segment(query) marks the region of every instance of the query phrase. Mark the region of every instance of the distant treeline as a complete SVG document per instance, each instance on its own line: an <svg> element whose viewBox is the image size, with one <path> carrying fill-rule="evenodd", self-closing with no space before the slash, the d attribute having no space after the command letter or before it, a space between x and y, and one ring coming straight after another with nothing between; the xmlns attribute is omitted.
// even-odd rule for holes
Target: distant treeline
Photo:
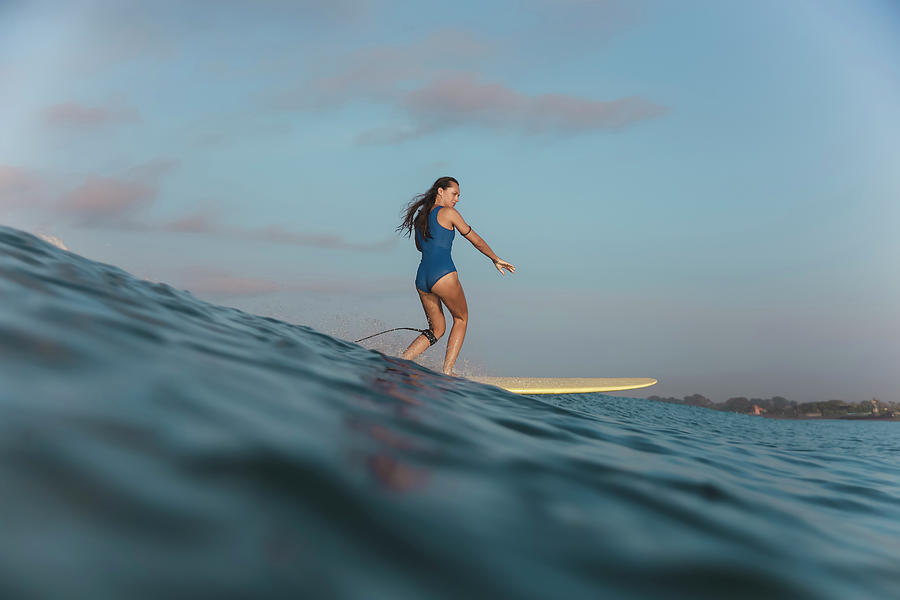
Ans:
<svg viewBox="0 0 900 600"><path fill-rule="evenodd" d="M724 402L716 403L697 393L683 398L651 396L647 399L663 402L703 407L715 410L769 416L802 418L807 417L833 417L890 418L900 415L900 404L892 402L884 402L876 398L858 403L852 403L837 399L825 401L800 403L778 396L762 398L733 397Z"/></svg>

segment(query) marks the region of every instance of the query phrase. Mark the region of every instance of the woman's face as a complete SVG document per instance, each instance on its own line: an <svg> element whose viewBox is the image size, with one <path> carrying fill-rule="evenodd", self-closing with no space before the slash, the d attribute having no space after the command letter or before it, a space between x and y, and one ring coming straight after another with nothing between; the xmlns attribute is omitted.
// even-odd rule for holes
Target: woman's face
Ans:
<svg viewBox="0 0 900 600"><path fill-rule="evenodd" d="M454 183L451 182L447 188L438 188L438 194L441 199L444 206L454 207L458 203L460 195L459 187Z"/></svg>

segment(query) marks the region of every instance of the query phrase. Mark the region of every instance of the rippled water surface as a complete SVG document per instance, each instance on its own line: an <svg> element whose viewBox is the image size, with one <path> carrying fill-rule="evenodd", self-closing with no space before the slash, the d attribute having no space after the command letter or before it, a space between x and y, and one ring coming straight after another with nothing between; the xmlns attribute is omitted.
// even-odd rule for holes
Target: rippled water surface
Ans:
<svg viewBox="0 0 900 600"><path fill-rule="evenodd" d="M779 421L606 395L522 396L441 374L308 328L211 304L165 285L139 280L119 269L60 250L26 233L0 226L0 598L105 597L538 598L892 598L900 595L900 430L895 422Z"/></svg>

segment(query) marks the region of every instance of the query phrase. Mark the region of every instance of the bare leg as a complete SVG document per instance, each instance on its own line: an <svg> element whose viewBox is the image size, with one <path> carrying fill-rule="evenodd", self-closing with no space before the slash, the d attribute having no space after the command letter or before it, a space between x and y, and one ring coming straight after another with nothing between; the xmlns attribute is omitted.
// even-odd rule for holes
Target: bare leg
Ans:
<svg viewBox="0 0 900 600"><path fill-rule="evenodd" d="M451 332L448 341L443 369L444 374L453 374L452 370L456 361L466 335L467 320L454 318L453 324L451 328Z"/></svg>
<svg viewBox="0 0 900 600"><path fill-rule="evenodd" d="M448 341L443 369L444 374L453 374L452 369L456 361L466 335L468 316L467 302L461 285L458 278L458 273L454 271L441 278L433 285L432 290L449 309L453 318L453 324Z"/></svg>
<svg viewBox="0 0 900 600"><path fill-rule="evenodd" d="M439 297L433 293L428 293L417 289L424 309L429 326L437 338L441 338L445 331L445 321ZM402 359L412 360L418 356L431 345L424 335L420 334L410 345L401 356Z"/></svg>
<svg viewBox="0 0 900 600"><path fill-rule="evenodd" d="M409 346L400 357L407 360L413 360L423 352L430 346L430 343L426 337L420 334Z"/></svg>

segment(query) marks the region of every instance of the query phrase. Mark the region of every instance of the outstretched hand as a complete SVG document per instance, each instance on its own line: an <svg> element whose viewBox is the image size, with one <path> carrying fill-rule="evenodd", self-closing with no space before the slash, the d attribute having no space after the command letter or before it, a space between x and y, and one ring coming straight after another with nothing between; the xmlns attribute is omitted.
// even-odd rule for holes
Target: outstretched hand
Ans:
<svg viewBox="0 0 900 600"><path fill-rule="evenodd" d="M504 274L503 270L505 269L512 273L516 272L515 271L515 267L510 263L501 259L497 259L493 261L494 265L503 276Z"/></svg>

